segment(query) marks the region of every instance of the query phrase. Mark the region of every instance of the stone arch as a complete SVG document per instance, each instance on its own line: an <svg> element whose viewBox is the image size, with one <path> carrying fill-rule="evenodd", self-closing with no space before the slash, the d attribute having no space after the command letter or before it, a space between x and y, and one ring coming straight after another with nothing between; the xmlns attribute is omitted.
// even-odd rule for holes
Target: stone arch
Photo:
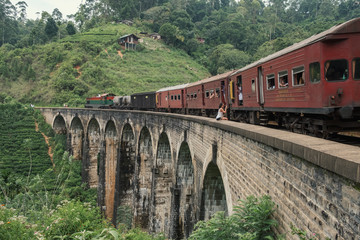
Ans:
<svg viewBox="0 0 360 240"><path fill-rule="evenodd" d="M117 130L114 121L111 120L107 122L105 129L105 204L106 208L105 213L106 217L112 218L114 210L114 198L115 194L116 176L116 167L118 156L118 143Z"/></svg>
<svg viewBox="0 0 360 240"><path fill-rule="evenodd" d="M129 123L126 123L123 128L122 133L120 144L120 154L118 158L116 177L115 207L114 212L115 219L123 214L122 212L118 211L117 207L121 206L124 208L131 208L133 211L133 203L134 183L135 161L135 139L133 129Z"/></svg>
<svg viewBox="0 0 360 240"><path fill-rule="evenodd" d="M218 167L214 162L210 162L207 168L203 182L203 187L202 192L200 212L200 220L209 220L213 214L219 211L224 211L227 215L227 205L225 189L222 177L220 171Z"/></svg>
<svg viewBox="0 0 360 240"><path fill-rule="evenodd" d="M88 181L90 188L96 188L98 184L99 179L99 175L98 171L99 167L99 163L101 144L101 137L100 126L98 122L95 118L92 118L88 124L87 137L88 148L87 153L88 158L87 162L88 168Z"/></svg>
<svg viewBox="0 0 360 240"><path fill-rule="evenodd" d="M56 134L66 134L67 132L66 123L64 117L60 114L58 114L55 118L53 122L53 128Z"/></svg>
<svg viewBox="0 0 360 240"><path fill-rule="evenodd" d="M82 148L83 146L84 134L84 130L83 125L79 117L75 116L77 117L74 117L71 123L70 130L70 140L71 152L75 160L80 160L82 159L83 150Z"/></svg>
<svg viewBox="0 0 360 240"><path fill-rule="evenodd" d="M172 239L184 239L189 237L193 229L194 224L193 203L194 181L194 169L192 161L191 152L187 142L183 141L179 149L177 166L176 173L176 181L175 188L173 192L173 222Z"/></svg>
<svg viewBox="0 0 360 240"><path fill-rule="evenodd" d="M172 174L172 160L170 143L167 134L164 132L160 135L157 150L154 173L155 173L154 180L154 188L153 193L155 201L154 202L154 210L153 215L151 220L153 231L157 233L160 232L164 232L169 229L168 226L170 222L171 200Z"/></svg>
<svg viewBox="0 0 360 240"><path fill-rule="evenodd" d="M147 127L143 127L140 133L138 144L137 168L136 175L137 179L136 183L135 204L135 211L134 215L135 225L140 227L144 229L147 229L149 225L150 203L152 184L152 168L154 163L153 152L153 147L152 140L150 132Z"/></svg>

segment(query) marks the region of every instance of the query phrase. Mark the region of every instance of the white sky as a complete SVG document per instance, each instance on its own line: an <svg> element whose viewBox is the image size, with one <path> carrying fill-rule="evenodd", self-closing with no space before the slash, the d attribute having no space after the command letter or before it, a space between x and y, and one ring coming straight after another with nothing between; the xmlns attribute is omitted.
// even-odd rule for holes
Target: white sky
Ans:
<svg viewBox="0 0 360 240"><path fill-rule="evenodd" d="M62 14L64 19L68 18L66 16L71 14L75 14L78 10L78 8L80 4L85 2L85 0L23 0L27 3L28 7L27 8L27 18L29 19L33 19L35 20L36 18L41 16L42 11L46 11L51 15L54 9L58 8ZM21 0L11 0L12 4L14 5ZM36 13L36 11L40 13L38 16Z"/></svg>

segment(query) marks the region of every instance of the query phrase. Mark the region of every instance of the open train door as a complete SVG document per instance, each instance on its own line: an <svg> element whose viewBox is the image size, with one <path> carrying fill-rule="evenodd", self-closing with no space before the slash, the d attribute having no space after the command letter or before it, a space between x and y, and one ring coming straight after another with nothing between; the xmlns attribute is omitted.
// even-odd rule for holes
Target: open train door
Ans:
<svg viewBox="0 0 360 240"><path fill-rule="evenodd" d="M202 108L204 108L205 104L205 89L203 84L201 85L202 87Z"/></svg>
<svg viewBox="0 0 360 240"><path fill-rule="evenodd" d="M258 101L260 105L263 105L264 103L264 95L263 78L263 73L261 65L259 68L258 66L258 70L257 87L258 85L257 91Z"/></svg>

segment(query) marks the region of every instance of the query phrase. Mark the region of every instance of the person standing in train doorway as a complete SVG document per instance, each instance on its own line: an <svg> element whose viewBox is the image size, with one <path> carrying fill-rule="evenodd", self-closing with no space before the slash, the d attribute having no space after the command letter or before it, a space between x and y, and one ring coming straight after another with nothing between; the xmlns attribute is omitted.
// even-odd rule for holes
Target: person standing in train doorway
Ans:
<svg viewBox="0 0 360 240"><path fill-rule="evenodd" d="M240 83L238 87L239 94L238 92L239 96L238 94L239 100L239 105L243 105L243 97L242 88L242 84Z"/></svg>
<svg viewBox="0 0 360 240"><path fill-rule="evenodd" d="M216 117L216 120L227 120L229 119L224 116L226 114L227 106L226 107L224 103L220 103L218 113Z"/></svg>

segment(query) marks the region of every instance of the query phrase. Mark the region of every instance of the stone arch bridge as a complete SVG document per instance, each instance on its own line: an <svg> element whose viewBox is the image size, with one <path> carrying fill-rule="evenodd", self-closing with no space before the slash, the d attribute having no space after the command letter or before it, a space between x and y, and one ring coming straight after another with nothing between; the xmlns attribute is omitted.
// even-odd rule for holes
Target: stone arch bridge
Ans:
<svg viewBox="0 0 360 240"><path fill-rule="evenodd" d="M171 239L182 239L189 236L197 220L206 220L217 211L224 211L230 214L239 199L244 199L250 195L260 196L266 194L270 195L277 206L273 217L280 223L275 230L292 240L290 225L318 234L324 239L360 239L360 148L332 142L325 140L258 126L228 121L218 121L209 118L162 113L133 111L57 108L39 108L47 122L52 125L56 132L66 134L69 151L73 154L74 158L82 161L82 178L90 187L98 189L98 202L107 217L115 219L118 214L118 206L127 206L132 209L135 225L154 233L163 232Z"/></svg>

